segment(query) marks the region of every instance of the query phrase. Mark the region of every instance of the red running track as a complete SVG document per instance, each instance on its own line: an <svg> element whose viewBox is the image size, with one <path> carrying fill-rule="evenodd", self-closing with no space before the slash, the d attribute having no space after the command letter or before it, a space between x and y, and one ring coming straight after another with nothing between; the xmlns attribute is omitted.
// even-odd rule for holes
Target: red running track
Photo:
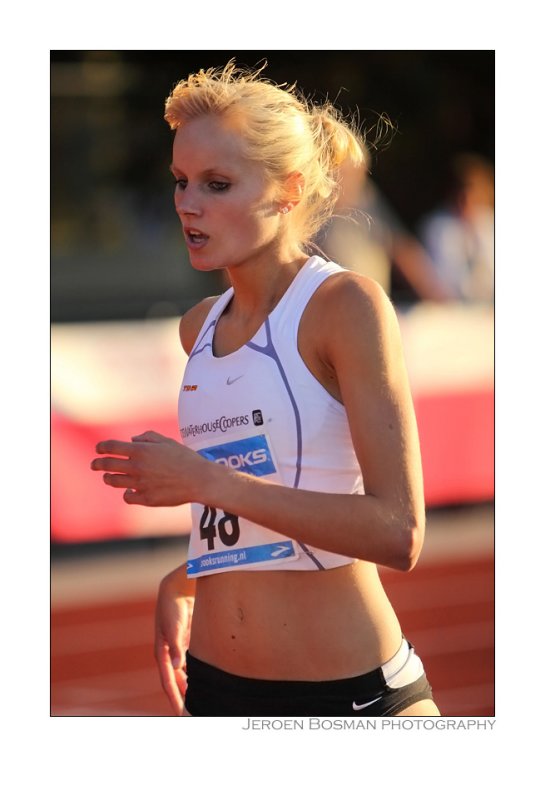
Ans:
<svg viewBox="0 0 545 800"><path fill-rule="evenodd" d="M423 660L438 705L443 716L494 716L494 569L492 555L481 555L470 559L441 561L420 565L410 574L381 570L383 582L399 617L406 636L415 646ZM173 716L168 703L162 692L153 656L153 628L154 596L145 596L140 599L74 607L52 611L51 630L51 716Z"/></svg>

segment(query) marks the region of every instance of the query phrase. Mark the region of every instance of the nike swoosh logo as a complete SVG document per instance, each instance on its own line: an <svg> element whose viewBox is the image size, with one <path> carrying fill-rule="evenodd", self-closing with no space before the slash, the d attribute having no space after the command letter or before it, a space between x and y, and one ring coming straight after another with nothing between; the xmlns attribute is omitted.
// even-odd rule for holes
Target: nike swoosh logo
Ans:
<svg viewBox="0 0 545 800"><path fill-rule="evenodd" d="M355 701L354 701L352 705L354 711L359 711L377 702L382 699L382 695L364 704L357 705Z"/></svg>
<svg viewBox="0 0 545 800"><path fill-rule="evenodd" d="M238 380L244 376L242 375L241 375L237 377L233 379L232 380L229 376L227 379L227 385L231 385Z"/></svg>

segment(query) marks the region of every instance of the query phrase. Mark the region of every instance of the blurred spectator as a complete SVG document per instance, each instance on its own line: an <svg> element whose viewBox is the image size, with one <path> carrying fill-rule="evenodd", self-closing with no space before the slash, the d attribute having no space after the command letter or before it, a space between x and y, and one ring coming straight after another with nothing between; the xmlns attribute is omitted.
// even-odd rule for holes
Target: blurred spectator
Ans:
<svg viewBox="0 0 545 800"><path fill-rule="evenodd" d="M419 299L441 301L450 299L449 293L445 291L437 277L437 272L419 241L408 231L375 184L368 176L368 165L364 163L359 167L342 167L342 190L337 202L335 216L321 232L317 243L326 256L338 264L375 279L391 295L391 276L393 267L398 269Z"/></svg>
<svg viewBox="0 0 545 800"><path fill-rule="evenodd" d="M437 274L446 291L456 300L492 302L494 293L494 174L492 165L485 159L475 154L460 154L453 161L450 167L445 195L444 206L431 213L422 220L419 233L423 243L437 269Z"/></svg>

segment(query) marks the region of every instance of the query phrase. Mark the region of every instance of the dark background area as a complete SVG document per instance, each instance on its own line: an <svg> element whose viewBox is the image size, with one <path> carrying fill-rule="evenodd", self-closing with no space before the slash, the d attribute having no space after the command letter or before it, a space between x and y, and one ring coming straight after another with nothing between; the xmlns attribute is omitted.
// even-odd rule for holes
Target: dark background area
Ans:
<svg viewBox="0 0 545 800"><path fill-rule="evenodd" d="M365 129L374 127L378 114L387 114L398 130L388 145L375 154L371 177L408 228L414 232L419 219L441 202L448 161L457 153L471 151L494 161L494 51L466 50L428 51L51 51L51 314L53 322L116 319L139 319L180 314L203 296L218 291L219 276L195 274L188 263L172 199L173 186L169 171L172 134L163 118L164 101L175 83L193 70L222 65L234 57L238 64L254 66L267 59L266 76L277 82L296 83L301 90L317 100L332 99L348 116L357 113ZM410 302L415 299L399 274L395 274L392 289L393 302Z"/></svg>

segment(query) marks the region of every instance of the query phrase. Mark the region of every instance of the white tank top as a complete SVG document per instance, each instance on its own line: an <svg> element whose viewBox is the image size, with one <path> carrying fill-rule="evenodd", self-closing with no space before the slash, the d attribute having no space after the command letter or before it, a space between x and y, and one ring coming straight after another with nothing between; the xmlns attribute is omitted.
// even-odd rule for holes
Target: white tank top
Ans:
<svg viewBox="0 0 545 800"><path fill-rule="evenodd" d="M297 342L300 319L313 293L331 275L344 271L341 267L314 255L300 270L277 305L251 340L234 352L221 357L214 356L213 340L216 323L234 294L229 288L214 304L206 319L188 359L179 398L179 425L183 443L210 460L288 487L340 494L363 494L363 479L354 451L344 406L331 396L310 372L299 354ZM296 541L221 509L213 508L194 503L187 566L188 577L194 577L232 570L322 570L352 563L354 559L305 545L303 531Z"/></svg>

